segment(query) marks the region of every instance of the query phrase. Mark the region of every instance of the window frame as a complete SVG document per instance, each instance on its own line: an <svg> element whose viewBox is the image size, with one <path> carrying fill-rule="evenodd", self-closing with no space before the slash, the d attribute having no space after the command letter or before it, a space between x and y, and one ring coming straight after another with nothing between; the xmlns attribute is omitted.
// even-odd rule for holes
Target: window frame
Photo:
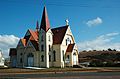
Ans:
<svg viewBox="0 0 120 79"><path fill-rule="evenodd" d="M48 35L48 36L48 40L50 43L51 39L50 35Z"/></svg>
<svg viewBox="0 0 120 79"><path fill-rule="evenodd" d="M44 41L43 36L42 34L41 36L41 41L43 42Z"/></svg>
<svg viewBox="0 0 120 79"><path fill-rule="evenodd" d="M53 60L55 63L56 59L56 51L54 49L53 54Z"/></svg>
<svg viewBox="0 0 120 79"><path fill-rule="evenodd" d="M49 46L49 51L51 51L51 46L49 44L48 48Z"/></svg>
<svg viewBox="0 0 120 79"><path fill-rule="evenodd" d="M62 49L63 61L65 61L64 49L63 51Z"/></svg>
<svg viewBox="0 0 120 79"><path fill-rule="evenodd" d="M49 55L49 62L51 62L51 55Z"/></svg>
<svg viewBox="0 0 120 79"><path fill-rule="evenodd" d="M41 62L44 62L44 55L41 55Z"/></svg>
<svg viewBox="0 0 120 79"><path fill-rule="evenodd" d="M41 48L41 52L44 52L44 45L42 43Z"/></svg>
<svg viewBox="0 0 120 79"><path fill-rule="evenodd" d="M20 63L23 63L23 61L21 57L20 59Z"/></svg>

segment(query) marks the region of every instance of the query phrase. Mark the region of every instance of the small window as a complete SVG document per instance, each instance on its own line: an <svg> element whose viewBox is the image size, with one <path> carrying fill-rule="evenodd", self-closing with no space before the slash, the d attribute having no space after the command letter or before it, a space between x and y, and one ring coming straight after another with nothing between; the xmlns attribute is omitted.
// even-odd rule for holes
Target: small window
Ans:
<svg viewBox="0 0 120 79"><path fill-rule="evenodd" d="M41 41L44 41L43 36L42 34L41 39Z"/></svg>
<svg viewBox="0 0 120 79"><path fill-rule="evenodd" d="M49 44L49 51L51 51L51 46Z"/></svg>
<svg viewBox="0 0 120 79"><path fill-rule="evenodd" d="M66 40L66 46L67 44L67 38Z"/></svg>
<svg viewBox="0 0 120 79"><path fill-rule="evenodd" d="M48 37L48 41L52 41L50 39L50 34Z"/></svg>
<svg viewBox="0 0 120 79"><path fill-rule="evenodd" d="M41 51L44 51L44 45L41 45Z"/></svg>
<svg viewBox="0 0 120 79"><path fill-rule="evenodd" d="M67 55L68 61L70 57L68 56L70 55Z"/></svg>
<svg viewBox="0 0 120 79"><path fill-rule="evenodd" d="M51 55L49 55L49 62L51 62Z"/></svg>
<svg viewBox="0 0 120 79"><path fill-rule="evenodd" d="M68 37L66 40L66 45L72 44L71 43L71 41Z"/></svg>
<svg viewBox="0 0 120 79"><path fill-rule="evenodd" d="M70 43L71 45L71 41L70 39Z"/></svg>
<svg viewBox="0 0 120 79"><path fill-rule="evenodd" d="M41 62L44 62L44 56L42 54L41 58Z"/></svg>
<svg viewBox="0 0 120 79"><path fill-rule="evenodd" d="M56 51L54 49L53 54L53 61L56 61Z"/></svg>
<svg viewBox="0 0 120 79"><path fill-rule="evenodd" d="M75 51L73 54L74 55L76 55Z"/></svg>
<svg viewBox="0 0 120 79"><path fill-rule="evenodd" d="M22 52L20 55L22 56Z"/></svg>
<svg viewBox="0 0 120 79"><path fill-rule="evenodd" d="M64 50L62 50L63 57L63 61L65 61L64 52Z"/></svg>
<svg viewBox="0 0 120 79"><path fill-rule="evenodd" d="M20 58L20 63L22 63L22 58Z"/></svg>

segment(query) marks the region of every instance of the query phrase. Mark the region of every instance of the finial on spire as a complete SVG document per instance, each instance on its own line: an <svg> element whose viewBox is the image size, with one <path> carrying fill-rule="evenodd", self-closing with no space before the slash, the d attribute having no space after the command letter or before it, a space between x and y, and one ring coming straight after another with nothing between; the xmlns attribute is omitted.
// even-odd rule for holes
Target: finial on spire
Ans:
<svg viewBox="0 0 120 79"><path fill-rule="evenodd" d="M39 29L39 22L37 20L36 27L36 31L40 30Z"/></svg>
<svg viewBox="0 0 120 79"><path fill-rule="evenodd" d="M65 21L67 26L68 24L69 26L69 20L67 18Z"/></svg>

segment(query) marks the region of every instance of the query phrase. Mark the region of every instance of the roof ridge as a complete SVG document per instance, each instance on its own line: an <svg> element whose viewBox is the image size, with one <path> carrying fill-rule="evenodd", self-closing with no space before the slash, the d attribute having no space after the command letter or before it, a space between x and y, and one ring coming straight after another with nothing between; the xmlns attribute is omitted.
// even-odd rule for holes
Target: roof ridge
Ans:
<svg viewBox="0 0 120 79"><path fill-rule="evenodd" d="M61 26L53 28L50 30L54 29L63 28L64 27L68 27L70 25L64 25L66 26Z"/></svg>

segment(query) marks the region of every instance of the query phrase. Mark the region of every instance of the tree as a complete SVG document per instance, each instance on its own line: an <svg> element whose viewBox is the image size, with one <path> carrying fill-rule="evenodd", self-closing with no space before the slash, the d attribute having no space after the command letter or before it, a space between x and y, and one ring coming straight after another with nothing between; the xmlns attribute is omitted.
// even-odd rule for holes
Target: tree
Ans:
<svg viewBox="0 0 120 79"><path fill-rule="evenodd" d="M90 62L90 66L97 67L102 67L103 66L103 62L100 60L93 60Z"/></svg>
<svg viewBox="0 0 120 79"><path fill-rule="evenodd" d="M120 61L120 53L117 53L116 56L116 60L119 61Z"/></svg>
<svg viewBox="0 0 120 79"><path fill-rule="evenodd" d="M110 49L109 47L108 51L112 51L111 47Z"/></svg>
<svg viewBox="0 0 120 79"><path fill-rule="evenodd" d="M116 51L116 49L113 49L113 51Z"/></svg>

